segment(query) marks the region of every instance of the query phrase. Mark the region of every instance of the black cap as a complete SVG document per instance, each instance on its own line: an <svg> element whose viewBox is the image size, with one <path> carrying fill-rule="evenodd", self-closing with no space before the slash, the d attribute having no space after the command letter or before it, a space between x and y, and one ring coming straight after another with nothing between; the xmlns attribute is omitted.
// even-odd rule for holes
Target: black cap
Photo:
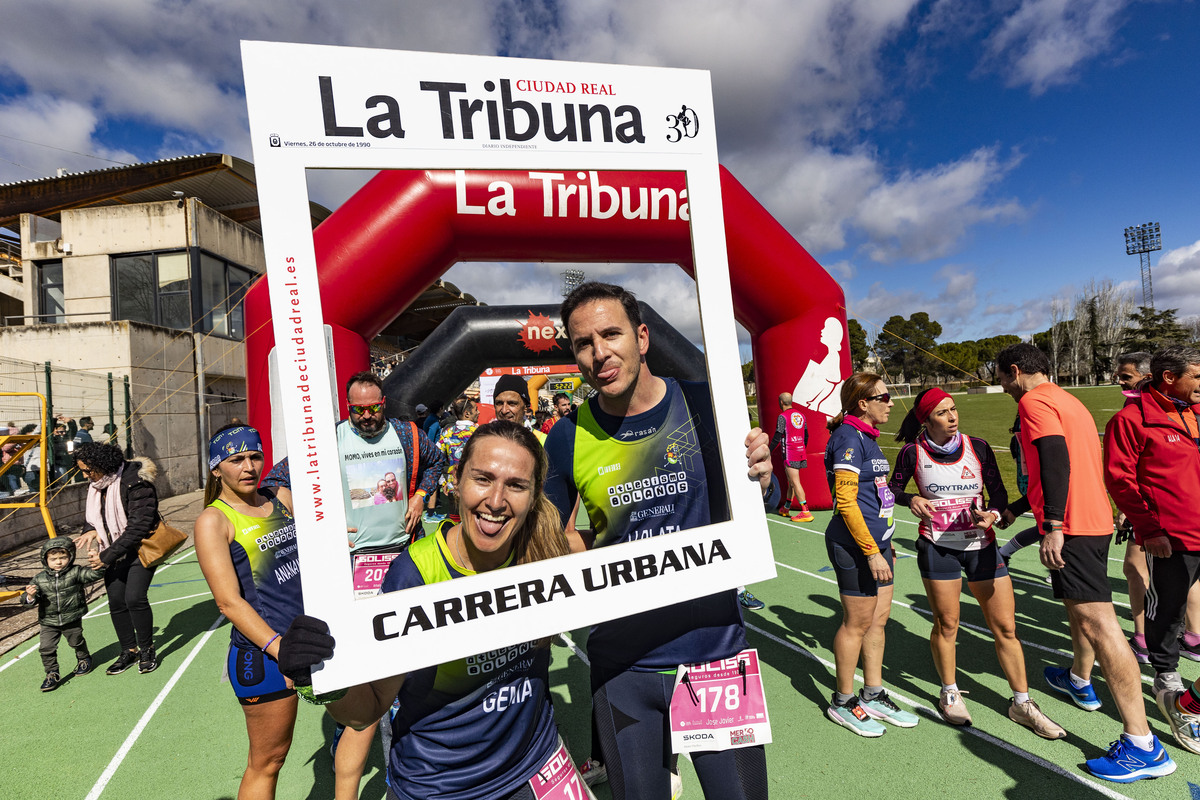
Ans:
<svg viewBox="0 0 1200 800"><path fill-rule="evenodd" d="M530 401L526 381L518 376L510 374L505 374L498 379L493 392L493 399L505 392L515 392L522 398L527 407L530 405Z"/></svg>

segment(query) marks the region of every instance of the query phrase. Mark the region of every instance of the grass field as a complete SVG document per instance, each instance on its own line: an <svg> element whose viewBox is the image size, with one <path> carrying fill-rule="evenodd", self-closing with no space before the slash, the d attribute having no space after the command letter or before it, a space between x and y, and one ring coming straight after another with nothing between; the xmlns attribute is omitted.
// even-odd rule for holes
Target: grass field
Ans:
<svg viewBox="0 0 1200 800"><path fill-rule="evenodd" d="M878 740L863 740L829 722L823 714L833 682L831 644L841 610L827 565L823 535L829 512L803 526L774 516L769 523L779 577L751 588L768 606L747 616L749 640L762 655L774 740L766 749L773 798L963 798L1193 798L1191 784L1200 783L1200 759L1176 746L1147 694L1151 724L1179 765L1175 776L1124 786L1093 781L1080 770L1081 761L1098 755L1121 730L1102 677L1096 683L1104 708L1089 714L1051 695L1040 676L1045 666L1068 664L1070 643L1061 606L1052 600L1035 550L1020 551L1013 560L1019 631L1023 639L1032 694L1047 713L1070 731L1069 739L1048 743L1006 719L1009 694L977 605L965 595L958 652L960 686L967 691L975 727L948 727L933 714L938 685L928 648L929 615L913 552L916 527L905 511L900 515L896 591L885 661L885 683L899 702L917 709L922 721L914 730L893 729ZM154 674L107 677L101 671L71 681L51 694L37 691L43 675L33 639L0 658L0 687L8 728L0 744L0 786L5 797L73 798L128 797L232 798L235 794L247 751L242 716L229 688L219 680L229 626L218 614L190 550L158 573L152 590L162 665ZM331 760L326 746L333 723L318 708L302 706L290 757L280 781L279 798L331 798ZM551 675L556 714L577 760L586 757L590 740L585 630L569 634L581 651L555 645ZM115 637L104 605L97 603L84 627L101 667L117 655ZM373 753L360 796L374 800L384 797L381 754ZM1115 552L1109 574L1119 602L1124 602L1125 586ZM685 798L701 797L694 774L684 761ZM1200 677L1200 664L1184 661L1181 668L1187 681ZM64 665L72 661L64 646L60 652ZM1128 630L1127 608L1117 607ZM602 785L597 798L609 800Z"/></svg>
<svg viewBox="0 0 1200 800"><path fill-rule="evenodd" d="M1009 452L1010 433L1016 414L1016 402L1005 393L970 395L963 393L953 395L959 414L959 428L964 433L984 439L991 445L996 454L1001 473L1012 497L1017 497L1015 463ZM1123 404L1125 399L1117 385L1093 387L1064 387L1088 408L1096 422L1097 430L1102 434L1109 419ZM912 404L914 398L897 398L888 423L882 429L886 434L880 438L880 445L893 464L900 447L892 438Z"/></svg>

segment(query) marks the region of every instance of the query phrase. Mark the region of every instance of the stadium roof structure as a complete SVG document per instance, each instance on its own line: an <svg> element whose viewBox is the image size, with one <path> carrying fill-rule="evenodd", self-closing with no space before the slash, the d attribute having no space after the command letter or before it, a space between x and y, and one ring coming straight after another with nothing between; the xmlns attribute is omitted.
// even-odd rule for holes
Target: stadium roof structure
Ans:
<svg viewBox="0 0 1200 800"><path fill-rule="evenodd" d="M210 208L260 234L259 208L254 166L250 162L227 154L207 153L22 181L0 185L0 227L16 228L21 213L30 213L57 220L63 210L154 202L193 196ZM330 210L310 201L310 215L314 227L330 215Z"/></svg>

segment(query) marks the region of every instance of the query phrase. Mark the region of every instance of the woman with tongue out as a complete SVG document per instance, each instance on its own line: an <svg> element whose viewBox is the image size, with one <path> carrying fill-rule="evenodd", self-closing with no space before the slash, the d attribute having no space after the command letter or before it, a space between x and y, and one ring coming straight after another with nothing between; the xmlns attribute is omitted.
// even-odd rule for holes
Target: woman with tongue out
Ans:
<svg viewBox="0 0 1200 800"><path fill-rule="evenodd" d="M553 762L574 769L560 741L548 692L549 640L516 643L509 647L353 687L327 706L333 718L357 728L379 719L399 693L400 706L393 722L393 745L388 757L389 799L412 800L434 797L454 797L463 800L532 800L538 796L535 775ZM532 432L513 422L498 420L480 426L466 443L455 473L460 523L444 522L435 533L414 543L391 563L381 591L391 592L567 554L569 550L556 510L542 492L548 467L544 451ZM311 682L310 668L333 654L334 644L323 621L301 615L283 639L281 669L297 683ZM576 797L591 798L581 778L575 773Z"/></svg>

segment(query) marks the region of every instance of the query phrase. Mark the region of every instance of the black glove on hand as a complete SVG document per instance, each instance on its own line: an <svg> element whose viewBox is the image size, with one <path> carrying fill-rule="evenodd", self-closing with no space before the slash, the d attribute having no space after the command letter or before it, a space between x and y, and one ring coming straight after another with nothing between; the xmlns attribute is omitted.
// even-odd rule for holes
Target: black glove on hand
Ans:
<svg viewBox="0 0 1200 800"><path fill-rule="evenodd" d="M330 634L328 625L324 621L314 617L301 614L295 618L280 641L278 662L280 671L297 686L310 686L312 682L311 677L311 669L333 655L335 640Z"/></svg>

